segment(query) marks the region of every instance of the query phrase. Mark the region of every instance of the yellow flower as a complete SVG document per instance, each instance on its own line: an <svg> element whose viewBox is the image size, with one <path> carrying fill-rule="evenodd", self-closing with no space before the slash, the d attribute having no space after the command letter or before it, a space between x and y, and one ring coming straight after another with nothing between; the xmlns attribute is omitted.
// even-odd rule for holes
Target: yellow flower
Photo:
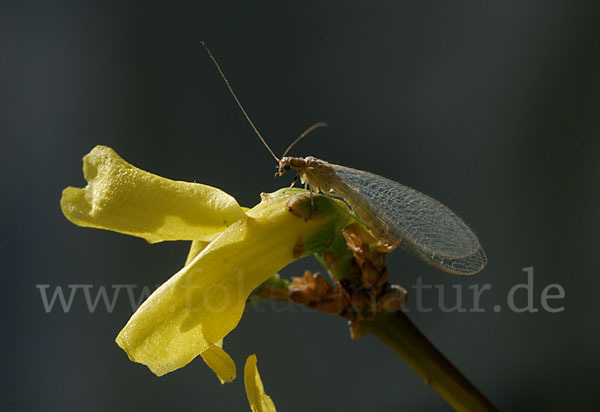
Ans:
<svg viewBox="0 0 600 412"><path fill-rule="evenodd" d="M184 267L156 290L133 315L116 339L117 344L126 351L131 360L144 364L158 376L182 367L200 354L223 382L235 379L235 364L222 348L222 340L239 322L248 296L259 285L293 260L325 249L347 221L347 213L337 202L325 197L315 197L313 207L306 194L298 195L299 191L282 190L265 196L257 206L246 211L230 196L218 189L199 184L169 180L143 171L128 164L110 148L98 146L84 157L84 175L89 184L83 189L69 187L63 191L61 206L66 217L77 225L106 229L141 237L151 242L170 240L193 240L188 259Z"/></svg>

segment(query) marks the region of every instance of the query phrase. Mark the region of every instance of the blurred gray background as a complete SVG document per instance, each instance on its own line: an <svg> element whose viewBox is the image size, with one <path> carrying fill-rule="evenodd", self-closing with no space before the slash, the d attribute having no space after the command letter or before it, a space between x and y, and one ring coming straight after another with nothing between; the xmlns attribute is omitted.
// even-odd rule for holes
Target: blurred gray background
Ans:
<svg viewBox="0 0 600 412"><path fill-rule="evenodd" d="M258 203L260 194L288 185L291 178L273 179L274 163L240 113L197 40L207 40L259 129L279 154L304 128L320 120L330 123L294 148L292 155L308 155L386 176L431 195L452 208L475 229L489 256L489 265L479 276L462 278L446 275L397 250L389 259L391 279L409 289L409 314L417 325L502 411L594 410L598 405L597 370L600 365L597 297L600 279L597 267L599 220L600 7L596 1L409 2L315 1L203 1L157 4L153 2L35 2L3 0L0 4L0 118L2 203L2 361L0 410L149 410L249 411L243 388L243 363L248 354L257 353L264 384L280 411L449 411L449 407L402 361L372 336L351 342L345 321L332 316L266 305L248 309L238 328L226 338L226 348L238 363L238 380L222 387L200 359L160 379L128 359L113 340L133 312L124 293L110 314L101 306L91 314L80 291L67 314L57 305L47 315L37 285L61 286L131 284L153 287L165 281L183 265L188 245L184 242L152 245L124 235L76 227L63 218L58 203L64 186L84 186L80 158L98 144L109 145L132 164L168 178L201 182L224 189L246 207ZM424 304L435 309L425 314L415 310L412 287L421 276L423 283L443 286L448 307L456 300L452 286L492 285L479 302L485 312L445 313L437 304L437 289L424 292ZM533 298L537 313L514 313L506 307L510 288L527 280L522 268L534 266ZM564 311L550 314L539 307L542 290L549 284L561 284L566 298L550 302ZM300 275L303 269L319 270L312 257L283 270L285 276ZM515 294L519 307L527 305L524 289ZM464 307L473 299L464 295Z"/></svg>

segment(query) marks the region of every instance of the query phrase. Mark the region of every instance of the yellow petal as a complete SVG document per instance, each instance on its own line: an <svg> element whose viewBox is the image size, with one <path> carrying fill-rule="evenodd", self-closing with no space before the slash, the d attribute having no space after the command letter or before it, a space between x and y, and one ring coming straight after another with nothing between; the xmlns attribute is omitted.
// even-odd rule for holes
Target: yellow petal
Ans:
<svg viewBox="0 0 600 412"><path fill-rule="evenodd" d="M209 348L201 354L204 361L217 376L221 383L232 382L236 376L236 369L235 364L231 357L222 349L223 341L221 340L214 345L209 346ZM210 242L198 241L192 241L185 265L189 264Z"/></svg>
<svg viewBox="0 0 600 412"><path fill-rule="evenodd" d="M77 225L111 230L143 238L152 243L167 240L211 240L227 227L244 216L244 211L231 196L218 189L200 184L169 180L139 169L129 164L120 157L110 147L96 146L83 160L84 177L89 182L85 188L68 187L63 191L61 206L63 213L69 220Z"/></svg>
<svg viewBox="0 0 600 412"><path fill-rule="evenodd" d="M315 212L308 221L291 213L286 205L289 197L271 197L249 211L247 216L233 224L205 248L187 265L153 293L140 307L117 337L117 344L124 349L132 360L146 365L159 376L183 366L218 342L236 326L241 317L247 297L256 287L276 272L294 260L327 246L346 220L346 216L337 209L331 207L332 200L320 197L315 199Z"/></svg>
<svg viewBox="0 0 600 412"><path fill-rule="evenodd" d="M222 349L222 340L213 345L209 346L209 348L201 354L202 357L205 362L213 371L217 376L223 385L225 382L232 382L236 376L236 369L235 364L231 357Z"/></svg>
<svg viewBox="0 0 600 412"><path fill-rule="evenodd" d="M252 412L276 412L275 406L271 398L265 393L263 384L257 368L257 359L255 353L254 355L249 356L246 362L244 370L244 380L246 392Z"/></svg>
<svg viewBox="0 0 600 412"><path fill-rule="evenodd" d="M189 264L210 242L198 240L195 240L191 242L190 251L189 249L188 255L186 259L185 265Z"/></svg>
<svg viewBox="0 0 600 412"><path fill-rule="evenodd" d="M234 362L230 356L222 349L223 344L223 340L220 340L214 345L209 346L209 348L201 354L204 361L211 369L215 373L222 384L233 381L236 376L236 367ZM190 263L210 242L198 241L192 241L191 247L186 260L186 265Z"/></svg>

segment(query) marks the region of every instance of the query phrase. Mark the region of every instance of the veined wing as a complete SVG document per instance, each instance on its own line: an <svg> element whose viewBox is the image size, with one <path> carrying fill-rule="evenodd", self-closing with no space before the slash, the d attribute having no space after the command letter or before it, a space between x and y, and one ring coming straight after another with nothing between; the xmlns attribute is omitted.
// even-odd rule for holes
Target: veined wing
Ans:
<svg viewBox="0 0 600 412"><path fill-rule="evenodd" d="M380 220L391 236L405 250L437 268L452 274L469 275L477 273L485 267L487 258L475 234L455 213L438 201L422 193L393 181L371 173L338 165L330 164L340 178L353 192L367 203L375 214L375 219ZM356 200L344 193L340 193L350 205L359 210ZM373 221L373 217L360 216L367 221ZM337 188L331 187L338 192L344 192Z"/></svg>

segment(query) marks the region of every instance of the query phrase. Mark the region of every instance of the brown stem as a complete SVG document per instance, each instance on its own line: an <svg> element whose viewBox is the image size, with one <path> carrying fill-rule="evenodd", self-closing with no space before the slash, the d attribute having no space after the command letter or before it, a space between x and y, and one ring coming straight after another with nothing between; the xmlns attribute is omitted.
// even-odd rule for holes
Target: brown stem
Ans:
<svg viewBox="0 0 600 412"><path fill-rule="evenodd" d="M357 326L360 332L370 332L379 338L416 371L425 381L429 385L457 411L499 411L427 338L426 338L402 311L392 312L379 311L373 319L360 321Z"/></svg>

